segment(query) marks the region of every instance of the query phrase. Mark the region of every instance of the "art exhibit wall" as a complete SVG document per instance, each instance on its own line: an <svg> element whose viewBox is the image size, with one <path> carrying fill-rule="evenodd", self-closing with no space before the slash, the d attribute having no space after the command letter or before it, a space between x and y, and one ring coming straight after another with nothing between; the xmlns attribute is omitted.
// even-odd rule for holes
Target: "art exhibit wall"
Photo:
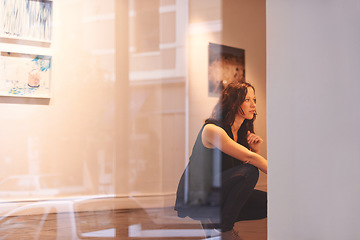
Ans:
<svg viewBox="0 0 360 240"><path fill-rule="evenodd" d="M232 22L244 20L224 18L234 3L219 0L157 1L160 7L154 11L160 16L157 23L160 49L139 53L142 43L136 40L135 21L136 11L127 11L133 8L130 1L75 1L65 0L53 2L53 38L48 48L33 42L27 43L12 42L9 46L1 43L0 47L35 53L39 51L52 56L52 89L50 98L0 97L0 123L3 127L0 142L2 146L0 150L1 175L5 178L23 178L29 174L33 176L56 175L62 183L68 182L73 188L64 189L64 193L57 195L44 191L42 195L25 195L21 197L8 197L7 200L33 200L85 196L113 196L125 198L131 196L171 196L168 205L172 204L178 181L187 162L196 136L203 122L210 114L218 98L208 96L208 46L209 42L245 49L247 77L253 79L259 101L265 98L262 85L264 81L264 39L258 40L257 30L251 35L251 27L263 29L264 24L261 19L254 20L249 29L242 28L247 37L230 34L239 31L238 25ZM256 127L266 140L263 118L265 103L259 108L259 118ZM141 47L154 48L153 44ZM17 190L24 192L24 185ZM250 8L254 10L258 5L254 4ZM254 13L254 18L260 17ZM262 181L265 188L266 181Z"/></svg>
<svg viewBox="0 0 360 240"><path fill-rule="evenodd" d="M359 63L360 47L359 14L360 6L357 0L337 1L295 1L267 0L267 70L268 154L269 165L268 178L269 215L268 220L268 240L338 239L355 240L360 235L358 215L360 208L359 204L360 190L358 186L360 179L359 169L360 165L359 137L360 133L360 100Z"/></svg>
<svg viewBox="0 0 360 240"><path fill-rule="evenodd" d="M0 97L1 123L4 127L0 141L2 145L0 156L2 179L10 182L8 187L11 191L0 191L0 195L7 201L32 200L81 197L111 197L128 198L132 196L174 196L179 178L184 167L185 151L185 84L186 69L184 28L189 19L182 12L187 13L188 7L185 1L151 1L158 4L155 8L147 1L137 1L146 7L130 5L135 1L65 1L54 2L53 37L50 47L34 42L14 41L4 44L2 39L0 47L5 50L10 47L18 51L28 51L35 54L40 51L52 56L52 90L50 98ZM48 175L55 176L62 186L67 185L60 194L48 191L39 186L41 191L34 191L32 182L27 186L33 190L25 191L26 186L17 183L30 179L36 181ZM150 45L158 48L150 51L138 35L144 26L150 28L150 34L155 31L158 37ZM146 25L139 25L137 17L150 13L158 17ZM162 202L157 201L157 206L161 206Z"/></svg>
<svg viewBox="0 0 360 240"><path fill-rule="evenodd" d="M114 9L121 11L128 6L115 5L114 1L88 2L84 5L82 1L53 1L53 37L50 47L43 47L35 42L13 42L3 47L11 46L14 50L35 52L45 50L52 55L52 88L51 97L43 99L36 98L0 97L0 105L2 132L0 139L1 145L0 156L2 180L10 177L23 178L27 175L37 176L56 175L63 186L68 183L64 193L55 196L62 197L127 194L127 174L126 161L116 161L127 148L126 141L122 141L124 135L118 134L126 124L124 113L126 112L126 86L128 76L126 64L128 51L122 52L120 47L116 50L116 44L124 45L116 41L118 37L114 31L115 26L127 29L127 17L121 20L123 25L119 26L116 22L118 14ZM28 195L6 197L7 200L20 200L53 199L55 195L51 193L31 190ZM25 187L13 184L13 188L26 193ZM118 186L116 182L124 182L123 186ZM116 64L121 65L117 71ZM33 187L29 181L29 189ZM74 185L79 188L73 190Z"/></svg>

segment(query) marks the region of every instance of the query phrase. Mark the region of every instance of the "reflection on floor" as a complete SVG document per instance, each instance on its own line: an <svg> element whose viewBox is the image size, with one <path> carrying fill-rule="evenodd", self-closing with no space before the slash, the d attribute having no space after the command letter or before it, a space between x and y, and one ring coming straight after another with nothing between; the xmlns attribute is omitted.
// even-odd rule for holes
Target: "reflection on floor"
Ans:
<svg viewBox="0 0 360 240"><path fill-rule="evenodd" d="M120 209L116 208L118 200L108 201L96 199L77 201L47 201L34 203L13 209L10 213L0 218L0 239L114 239L161 239L165 240L176 239L205 239L205 234L198 222L188 218L178 218L175 212L171 206L160 207L141 207L141 201L137 201L140 207L128 209ZM265 240L267 237L267 219L262 220L238 222L235 227L241 237L245 240ZM211 239L220 239L220 237L214 237Z"/></svg>

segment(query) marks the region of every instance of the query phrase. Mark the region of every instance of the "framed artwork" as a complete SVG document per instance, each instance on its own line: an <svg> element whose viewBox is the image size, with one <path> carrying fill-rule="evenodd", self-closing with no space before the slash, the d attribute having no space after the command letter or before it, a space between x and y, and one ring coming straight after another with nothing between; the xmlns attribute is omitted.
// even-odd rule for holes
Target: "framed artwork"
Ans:
<svg viewBox="0 0 360 240"><path fill-rule="evenodd" d="M218 97L222 89L228 84L233 81L245 81L245 50L228 46L211 43L209 43L208 81L208 95L211 97Z"/></svg>
<svg viewBox="0 0 360 240"><path fill-rule="evenodd" d="M0 61L0 95L3 96L29 97L42 98L50 98L51 76L51 63L52 57L50 56L26 54L10 52L1 52Z"/></svg>
<svg viewBox="0 0 360 240"><path fill-rule="evenodd" d="M10 38L34 41L51 42L52 36L52 0L0 0L0 37L5 38Z"/></svg>

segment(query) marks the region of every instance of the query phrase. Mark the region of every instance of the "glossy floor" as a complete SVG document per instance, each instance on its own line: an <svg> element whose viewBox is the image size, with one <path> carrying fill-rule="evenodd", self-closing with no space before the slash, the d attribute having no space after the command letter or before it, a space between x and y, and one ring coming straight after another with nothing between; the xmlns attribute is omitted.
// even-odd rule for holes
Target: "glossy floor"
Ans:
<svg viewBox="0 0 360 240"><path fill-rule="evenodd" d="M171 206L161 207L151 207L152 204L144 204L149 207L144 208L139 204L133 208L124 209L126 208L119 209L119 200L90 199L92 200L70 201L49 201L26 204L20 207L15 208L0 219L0 239L115 239L162 239L166 240L175 239L206 239L205 234L198 221L187 218L178 218L175 212ZM266 240L267 236L267 219L260 220L237 222L235 228L244 240ZM211 239L221 239L215 236Z"/></svg>

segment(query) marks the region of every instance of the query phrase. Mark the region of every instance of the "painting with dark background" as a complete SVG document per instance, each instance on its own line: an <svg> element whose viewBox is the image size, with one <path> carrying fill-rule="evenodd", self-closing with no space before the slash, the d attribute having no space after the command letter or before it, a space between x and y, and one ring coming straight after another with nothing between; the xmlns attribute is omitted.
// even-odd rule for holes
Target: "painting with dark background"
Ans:
<svg viewBox="0 0 360 240"><path fill-rule="evenodd" d="M240 81L245 81L245 50L228 46L211 43L209 43L208 83L208 91L210 97L218 97L221 91L226 85L235 80Z"/></svg>

